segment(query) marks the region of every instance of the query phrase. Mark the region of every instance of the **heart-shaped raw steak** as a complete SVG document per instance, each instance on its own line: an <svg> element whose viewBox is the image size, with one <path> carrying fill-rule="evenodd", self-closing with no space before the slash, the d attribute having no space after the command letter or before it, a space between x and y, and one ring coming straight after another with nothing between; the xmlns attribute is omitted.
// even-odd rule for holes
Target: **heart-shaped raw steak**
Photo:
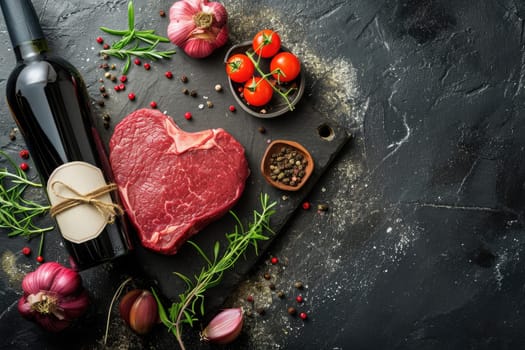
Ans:
<svg viewBox="0 0 525 350"><path fill-rule="evenodd" d="M128 216L136 227L143 246L163 254L175 254L181 245L192 235L198 232L205 226L225 214L237 201L243 192L246 180L250 173L243 146L228 133L222 129L211 129L193 133L185 132L178 127L171 118L156 110L148 109L140 109L125 117L116 127L110 141L110 161L116 183Z"/></svg>

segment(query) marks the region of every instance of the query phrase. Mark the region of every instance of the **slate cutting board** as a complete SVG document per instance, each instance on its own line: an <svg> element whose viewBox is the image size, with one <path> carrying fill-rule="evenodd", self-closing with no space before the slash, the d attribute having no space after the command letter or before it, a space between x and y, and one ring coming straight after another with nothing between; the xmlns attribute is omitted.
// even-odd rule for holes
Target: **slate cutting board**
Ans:
<svg viewBox="0 0 525 350"><path fill-rule="evenodd" d="M277 213L271 218L271 225L277 236L284 233L283 227L313 187L350 136L344 127L335 124L315 110L309 102L309 88L313 83L306 72L307 89L296 110L279 117L270 119L259 119L249 115L238 107L236 112L231 112L228 107L236 104L227 84L223 60L228 47L235 43L230 43L208 58L200 60L189 58L180 51L170 60L151 63L152 69L147 71L141 66L131 66L125 92L114 92L114 83L104 78L105 71L98 66L105 61L95 55L98 48L89 50L89 56L81 62L75 57L69 60L82 72L93 100L102 100L99 89L101 85L105 86L109 96L102 107L94 101L93 112L103 139L107 144L115 124L132 111L149 106L150 101L155 100L158 104L158 109L171 116L182 129L188 132L211 128L223 128L232 134L245 148L251 172L246 188L239 202L233 209L245 224L251 219L253 210L260 210L260 194L268 193L272 201L277 201ZM87 288L91 291L95 306L82 325L98 329L107 309L107 305L118 284L130 276L143 283L144 287L155 286L166 301L173 300L185 289L185 284L172 273L176 271L191 276L199 272L205 263L188 244L176 256L165 256L144 249L136 242L135 251L128 256L111 263L82 272ZM259 170L260 161L269 142L276 139L286 139L299 142L309 150L315 162L315 172L304 187L298 192L284 192L271 187L262 177ZM270 240L259 245L259 257L250 248L245 258L241 258L233 271L224 275L224 279L220 286L209 291L206 298L207 310L219 308L233 288L259 259L266 259L271 252L266 251L270 244ZM223 250L226 242L224 235L234 229L234 221L229 214L202 230L193 240L209 254L216 239L221 241ZM2 309L9 309L6 317L24 327L28 324L18 317L16 309L8 307L18 298L19 286L16 281L5 279L0 284L5 297ZM56 231L51 231L46 237L44 249L46 260L68 263L67 254ZM38 249L38 240L33 240L28 243L19 239L8 239L3 231L0 237L1 252L17 252L24 245L30 245L35 253ZM19 135L15 142L9 140L7 129L0 137L0 147L14 156L25 145ZM10 125L7 107L3 106L2 125ZM44 200L43 192L33 190L30 195L33 199ZM111 117L110 127L105 129L102 117L105 113ZM108 62L117 64L117 69L111 72L118 75L122 62L111 58ZM198 96L192 97L181 92L183 88L196 91ZM173 71L174 79L167 79L163 74L168 70ZM136 101L129 101L126 95L130 92L135 92ZM188 111L194 115L189 122L182 116ZM54 52L60 52L64 49L50 42ZM183 74L188 76L188 83L182 83L179 78ZM222 84L223 92L215 91L215 84ZM24 264L22 270L30 268L20 257L17 262ZM34 169L29 172L30 177L37 179ZM41 224L50 224L49 218L43 218ZM208 100L214 104L212 108L207 107ZM265 128L265 134L258 131L261 126Z"/></svg>

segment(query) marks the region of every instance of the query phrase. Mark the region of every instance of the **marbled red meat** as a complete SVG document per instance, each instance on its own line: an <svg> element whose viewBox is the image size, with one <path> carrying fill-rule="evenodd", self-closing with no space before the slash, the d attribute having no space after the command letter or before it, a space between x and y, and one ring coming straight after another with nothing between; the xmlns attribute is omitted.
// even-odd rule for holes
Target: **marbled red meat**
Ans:
<svg viewBox="0 0 525 350"><path fill-rule="evenodd" d="M127 214L136 227L143 246L164 254L175 254L184 242L208 224L222 216L232 208L243 192L246 180L250 173L243 146L230 134L222 129L210 129L193 133L186 132L179 128L171 118L156 110L148 109L140 109L125 117L116 127L110 141L110 160L115 180Z"/></svg>

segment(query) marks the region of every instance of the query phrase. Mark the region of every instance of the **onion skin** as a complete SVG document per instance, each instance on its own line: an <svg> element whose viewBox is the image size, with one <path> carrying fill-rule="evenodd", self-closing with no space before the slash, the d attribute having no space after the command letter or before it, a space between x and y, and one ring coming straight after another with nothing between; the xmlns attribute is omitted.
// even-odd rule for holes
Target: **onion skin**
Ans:
<svg viewBox="0 0 525 350"><path fill-rule="evenodd" d="M203 58L209 56L216 49L222 46L227 42L229 34L227 24L228 15L226 10L222 4L214 1L210 2L207 0L178 0L170 7L170 22L167 29L167 35L171 42L182 49L189 56L193 58Z"/></svg>
<svg viewBox="0 0 525 350"><path fill-rule="evenodd" d="M59 332L69 327L74 320L80 317L86 312L89 305L89 296L82 284L81 276L75 271L59 264L55 262L48 262L41 265L34 271L27 274L22 281L22 288L24 292L18 303L18 309L22 316L39 324L46 330L53 332Z"/></svg>
<svg viewBox="0 0 525 350"><path fill-rule="evenodd" d="M229 309L225 309L215 316L201 333L201 340L217 344L227 344L232 342L240 335L243 324L243 308L231 308Z"/></svg>
<svg viewBox="0 0 525 350"><path fill-rule="evenodd" d="M138 334L143 335L149 333L159 320L158 307L156 300L152 294L152 293L147 290L135 289L128 292L121 300L119 305L119 309L121 317L132 330Z"/></svg>

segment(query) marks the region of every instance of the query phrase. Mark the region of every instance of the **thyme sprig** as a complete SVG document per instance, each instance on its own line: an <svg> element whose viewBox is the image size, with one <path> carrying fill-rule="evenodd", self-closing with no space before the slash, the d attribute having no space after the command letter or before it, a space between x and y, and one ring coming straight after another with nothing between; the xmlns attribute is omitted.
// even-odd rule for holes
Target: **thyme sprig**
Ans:
<svg viewBox="0 0 525 350"><path fill-rule="evenodd" d="M169 310L165 309L154 290L153 291L158 303L161 322L175 335L181 349L186 349L182 340L182 330L183 324L188 324L191 328L197 319L197 312L204 316L204 293L209 289L216 286L221 282L224 272L233 267L239 258L244 255L249 246L253 246L256 254L258 254L258 242L268 240L269 236L265 235L266 231L273 234L269 221L271 216L275 213L274 209L276 202L271 203L268 194L261 194L260 202L262 208L261 212L254 210L253 221L245 227L239 218L234 212L230 212L236 222L234 231L226 235L228 245L220 257L220 243L215 241L213 252L213 258L209 258L205 252L194 242L188 241L205 261L206 265L199 274L194 276L194 280L180 273L174 273L185 282L187 287L186 291L179 295L179 301L172 304Z"/></svg>
<svg viewBox="0 0 525 350"><path fill-rule="evenodd" d="M109 49L104 49L99 52L102 55L108 55L126 61L121 73L126 74L131 65L131 60L132 56L155 60L165 58L170 58L175 52L175 50L160 51L156 49L157 45L161 42L170 42L168 38L155 34L155 30L137 30L135 27L135 15L133 1L128 1L128 29L124 30L111 29L103 26L99 29L111 35L123 37L111 45ZM148 46L140 46L141 43L146 43Z"/></svg>
<svg viewBox="0 0 525 350"><path fill-rule="evenodd" d="M13 169L16 169L16 173L12 173L7 168L0 168L0 228L9 230L8 236L30 236L52 230L54 227L38 227L32 222L35 218L44 214L50 209L50 205L44 205L24 198L23 194L28 187L42 188L41 184L30 181L27 176L5 152L0 151L0 155L6 159Z"/></svg>

